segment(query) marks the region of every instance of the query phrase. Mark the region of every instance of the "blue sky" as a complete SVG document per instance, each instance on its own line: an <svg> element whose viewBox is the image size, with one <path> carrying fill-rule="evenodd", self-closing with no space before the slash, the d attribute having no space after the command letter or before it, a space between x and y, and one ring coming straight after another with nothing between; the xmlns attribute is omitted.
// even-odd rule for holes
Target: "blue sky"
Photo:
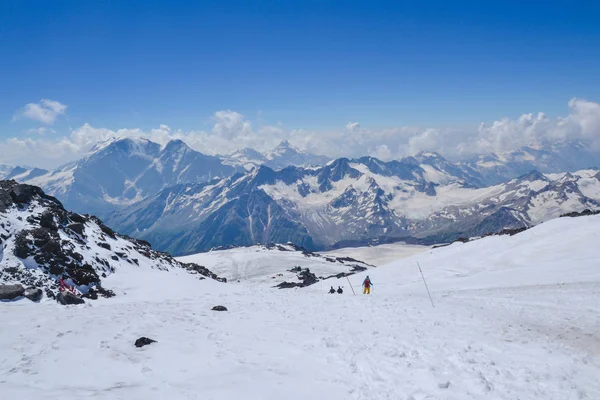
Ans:
<svg viewBox="0 0 600 400"><path fill-rule="evenodd" d="M50 98L69 107L52 125L58 137L87 122L96 127L149 129L163 124L180 129L210 129L213 114L219 110L234 110L256 123L283 124L291 129L333 129L355 120L368 127L414 126L425 127L460 127L541 110L554 117L568 114L567 102L574 97L598 102L600 82L600 6L598 2L478 1L375 1L46 1L8 0L0 2L0 137L32 135L26 131L41 124L14 115L27 104Z"/></svg>

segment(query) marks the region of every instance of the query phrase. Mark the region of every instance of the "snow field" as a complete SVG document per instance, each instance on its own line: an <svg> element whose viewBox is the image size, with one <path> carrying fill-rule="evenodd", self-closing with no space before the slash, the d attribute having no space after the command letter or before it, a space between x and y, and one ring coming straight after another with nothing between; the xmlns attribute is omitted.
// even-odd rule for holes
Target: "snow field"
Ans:
<svg viewBox="0 0 600 400"><path fill-rule="evenodd" d="M600 318L597 307L600 296L600 250L596 244L600 226L600 216L581 218L560 218L515 236L492 237L427 251L367 272L374 283L372 296L353 295L346 279L338 281L345 289L344 295L326 295L318 284L303 289L279 290L260 285L228 284L192 279L184 272L119 268L105 283L120 296L79 306L61 307L47 300L39 304L20 302L0 304L0 393L7 398L66 399L302 399L540 399L600 399ZM432 309L415 261L420 262L436 305ZM142 335L159 342L137 350L132 343ZM349 278L357 291L365 273ZM228 306L229 312L211 312L214 305Z"/></svg>

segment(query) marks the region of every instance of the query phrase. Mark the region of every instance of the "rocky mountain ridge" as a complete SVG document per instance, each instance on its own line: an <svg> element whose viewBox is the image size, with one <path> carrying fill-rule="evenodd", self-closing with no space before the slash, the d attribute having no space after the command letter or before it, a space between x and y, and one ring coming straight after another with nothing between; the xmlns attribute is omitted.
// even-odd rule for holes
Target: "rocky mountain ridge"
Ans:
<svg viewBox="0 0 600 400"><path fill-rule="evenodd" d="M112 296L110 289L102 284L104 278L115 273L124 268L148 268L166 271L174 269L184 269L201 277L221 280L216 275L200 265L182 263L172 258L169 254L153 250L149 243L118 234L104 224L96 217L74 213L66 210L57 199L44 193L40 188L11 181L0 181L0 284L19 284L25 287L42 289L48 297L54 297L59 293L60 278L88 298L95 298L99 295Z"/></svg>

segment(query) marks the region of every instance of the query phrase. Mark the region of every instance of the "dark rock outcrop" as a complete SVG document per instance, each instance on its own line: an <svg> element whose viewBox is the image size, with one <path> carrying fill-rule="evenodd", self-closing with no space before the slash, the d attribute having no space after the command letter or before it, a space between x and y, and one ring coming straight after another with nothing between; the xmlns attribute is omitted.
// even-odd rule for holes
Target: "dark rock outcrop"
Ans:
<svg viewBox="0 0 600 400"><path fill-rule="evenodd" d="M153 343L155 343L158 341L145 337L141 337L135 341L135 347L140 348L144 346L149 345Z"/></svg>
<svg viewBox="0 0 600 400"><path fill-rule="evenodd" d="M309 286L315 283L319 280L315 274L311 272L309 268L300 271L297 276L301 282L282 282L275 287L282 289L286 288L303 287Z"/></svg>
<svg viewBox="0 0 600 400"><path fill-rule="evenodd" d="M75 222L77 223L72 223L67 225L67 228L73 231L82 236L84 236L85 229L85 225L83 223Z"/></svg>
<svg viewBox="0 0 600 400"><path fill-rule="evenodd" d="M214 311L227 311L229 310L225 307L220 305L218 306L216 306L211 309Z"/></svg>
<svg viewBox="0 0 600 400"><path fill-rule="evenodd" d="M58 302L63 305L71 305L82 304L86 302L81 298L69 292L62 292L58 294L57 299Z"/></svg>
<svg viewBox="0 0 600 400"><path fill-rule="evenodd" d="M58 228L54 220L54 216L51 212L47 211L44 211L41 216L40 219L40 227L48 229L52 231L56 231L59 229Z"/></svg>
<svg viewBox="0 0 600 400"><path fill-rule="evenodd" d="M23 296L25 292L25 288L22 285L16 284L12 285L0 285L0 300L12 300L17 298Z"/></svg>
<svg viewBox="0 0 600 400"><path fill-rule="evenodd" d="M584 211L580 212L572 212L561 215L560 217L575 217L588 216L600 214L600 210L595 210L585 209Z"/></svg>
<svg viewBox="0 0 600 400"><path fill-rule="evenodd" d="M43 296L43 292L41 289L37 288L28 288L30 289L26 289L24 293L24 297L34 302L37 302L41 300Z"/></svg>

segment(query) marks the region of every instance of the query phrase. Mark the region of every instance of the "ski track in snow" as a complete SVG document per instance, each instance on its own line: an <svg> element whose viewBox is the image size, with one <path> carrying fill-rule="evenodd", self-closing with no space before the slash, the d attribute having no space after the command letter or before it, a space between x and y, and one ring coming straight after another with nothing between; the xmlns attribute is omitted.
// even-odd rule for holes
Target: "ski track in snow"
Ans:
<svg viewBox="0 0 600 400"><path fill-rule="evenodd" d="M344 295L325 295L318 284L305 289L279 290L261 286L200 281L183 272L132 269L109 276L106 285L116 290L118 297L65 308L50 301L34 304L23 301L0 304L0 398L71 399L308 399L511 399L600 399L600 319L598 308L600 273L597 263L600 250L594 245L600 222L599 217L553 221L514 237L493 237L430 251L368 272L374 283L372 296L353 295L345 279L334 283L344 285ZM414 261L420 259L436 305L432 308ZM141 335L159 341L138 350L132 343ZM357 294L364 274L350 277ZM210 311L214 305L226 305L228 312ZM514 264L506 264L505 252L510 252Z"/></svg>

